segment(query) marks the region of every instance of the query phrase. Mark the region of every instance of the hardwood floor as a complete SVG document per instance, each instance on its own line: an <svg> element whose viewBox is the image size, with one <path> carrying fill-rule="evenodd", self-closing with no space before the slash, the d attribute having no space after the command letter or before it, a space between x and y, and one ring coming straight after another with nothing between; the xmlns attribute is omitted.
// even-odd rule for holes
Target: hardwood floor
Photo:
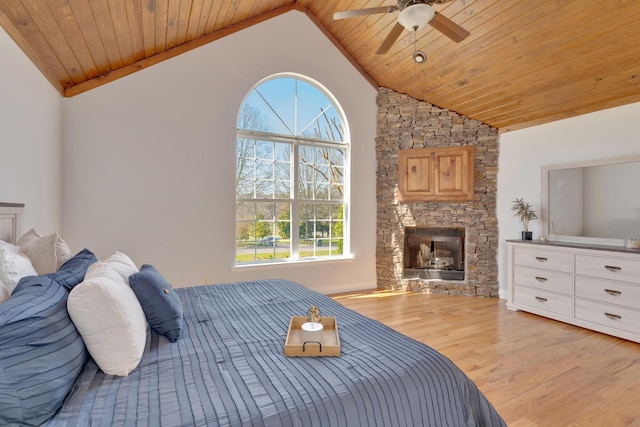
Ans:
<svg viewBox="0 0 640 427"><path fill-rule="evenodd" d="M332 295L334 299L344 305L381 322L436 349L449 358L473 379L509 425L513 427L524 426L640 426L640 344L602 334L523 312L513 312L507 309L504 300L458 296L431 295L419 293L372 290L368 292L356 292Z"/></svg>

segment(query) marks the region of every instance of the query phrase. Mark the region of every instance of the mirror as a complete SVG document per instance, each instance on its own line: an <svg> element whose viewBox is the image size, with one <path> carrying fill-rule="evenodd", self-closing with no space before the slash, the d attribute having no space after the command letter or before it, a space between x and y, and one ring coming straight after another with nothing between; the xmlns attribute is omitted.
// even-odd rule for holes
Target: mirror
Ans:
<svg viewBox="0 0 640 427"><path fill-rule="evenodd" d="M640 237L640 157L629 157L621 159L613 159L586 163L542 166L542 207L541 211L542 231L548 240L620 246L624 246L624 239Z"/></svg>

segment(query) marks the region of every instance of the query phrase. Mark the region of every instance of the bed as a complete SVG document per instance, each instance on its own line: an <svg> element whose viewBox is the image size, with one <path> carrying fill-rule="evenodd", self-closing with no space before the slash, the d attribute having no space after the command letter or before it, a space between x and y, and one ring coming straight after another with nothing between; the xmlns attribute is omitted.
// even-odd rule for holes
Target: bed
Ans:
<svg viewBox="0 0 640 427"><path fill-rule="evenodd" d="M54 354L43 355L50 364L59 357L59 352L73 349L69 362L50 368L47 375L65 379L65 387L55 386L62 403L34 423L46 426L424 426L504 426L504 422L475 384L448 359L433 349L297 283L285 280L261 280L246 282L200 286L175 289L182 311L180 337L173 341L145 326L142 355L137 366L125 375L107 375L89 355L82 355L82 340L75 339L68 324L54 339L47 333L30 341L23 333L13 339L40 350L40 346L55 345ZM85 249L63 264L57 272L24 278L14 290L11 298L0 305L0 364L0 377L11 383L5 350L7 317L11 301L29 290L37 289L38 297L28 297L34 311L39 297L53 308L38 315L38 323L55 318L55 326L69 319L64 306L75 290L96 260L92 253ZM340 357L285 357L283 348L291 316L304 315L311 304L319 307L323 316L335 316L339 325L341 352ZM24 347L12 358L28 366ZM0 383L0 401L9 394ZM37 396L38 403L48 404L52 400ZM29 418L22 401L24 417ZM0 402L0 420L4 413ZM42 330L41 324L34 334Z"/></svg>

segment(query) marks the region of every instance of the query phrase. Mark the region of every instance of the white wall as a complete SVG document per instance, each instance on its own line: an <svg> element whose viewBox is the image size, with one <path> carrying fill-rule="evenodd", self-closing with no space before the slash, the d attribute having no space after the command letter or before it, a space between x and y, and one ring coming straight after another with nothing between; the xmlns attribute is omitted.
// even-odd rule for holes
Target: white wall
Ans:
<svg viewBox="0 0 640 427"><path fill-rule="evenodd" d="M500 238L500 244L498 254L500 291L501 298L506 298L507 286L507 264L505 239L520 239L521 225L510 209L513 199L521 197L532 203L539 213L541 201L541 167L544 165L613 158L640 154L640 143L637 125L640 114L640 103L636 103L534 127L502 134L500 138L500 151L497 204ZM540 222L536 221L529 226L534 233L534 240L540 236ZM628 191L637 191L637 182L628 182Z"/></svg>
<svg viewBox="0 0 640 427"><path fill-rule="evenodd" d="M102 258L117 249L129 254L137 264L152 263L176 286L202 284L205 277L215 283L274 277L293 279L322 292L333 292L375 287L376 187L375 171L376 91L349 63L304 14L293 11L134 74L64 101L63 106L63 237L74 247L86 246ZM235 126L237 113L244 97L259 80L278 72L297 72L317 80L336 96L347 116L352 138L352 250L355 260L253 268L231 268L234 261L234 218Z"/></svg>
<svg viewBox="0 0 640 427"><path fill-rule="evenodd" d="M61 225L61 182L60 171L62 98L2 28L0 28L0 202L25 203L25 208L21 219L19 232L24 232L33 226L39 232L47 234L59 230Z"/></svg>

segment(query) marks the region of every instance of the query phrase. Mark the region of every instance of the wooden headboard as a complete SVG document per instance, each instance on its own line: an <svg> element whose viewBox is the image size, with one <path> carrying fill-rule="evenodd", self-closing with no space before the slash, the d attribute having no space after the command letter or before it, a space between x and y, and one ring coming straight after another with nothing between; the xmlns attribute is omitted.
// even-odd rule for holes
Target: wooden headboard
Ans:
<svg viewBox="0 0 640 427"><path fill-rule="evenodd" d="M1 240L15 244L17 239L19 215L24 207L24 204L20 203L6 203L0 202L0 240Z"/></svg>

